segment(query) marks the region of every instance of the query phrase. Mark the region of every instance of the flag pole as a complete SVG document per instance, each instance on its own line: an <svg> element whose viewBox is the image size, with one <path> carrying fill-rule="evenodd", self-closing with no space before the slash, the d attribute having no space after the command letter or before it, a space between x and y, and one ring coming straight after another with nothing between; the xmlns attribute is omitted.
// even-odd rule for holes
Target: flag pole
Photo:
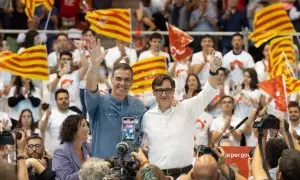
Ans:
<svg viewBox="0 0 300 180"><path fill-rule="evenodd" d="M286 103L287 117L289 123L290 121L290 119L289 114L290 116L288 109L288 101L287 97L286 84L284 75L282 74L281 76L284 88L284 94Z"/></svg>
<svg viewBox="0 0 300 180"><path fill-rule="evenodd" d="M293 68L291 68L291 67L286 54L283 50L282 53L286 61L286 63L285 63L288 67L292 69L293 77L295 79L297 79L294 72Z"/></svg>
<svg viewBox="0 0 300 180"><path fill-rule="evenodd" d="M53 7L48 13L46 24L45 23L44 34L46 32L50 19Z"/></svg>

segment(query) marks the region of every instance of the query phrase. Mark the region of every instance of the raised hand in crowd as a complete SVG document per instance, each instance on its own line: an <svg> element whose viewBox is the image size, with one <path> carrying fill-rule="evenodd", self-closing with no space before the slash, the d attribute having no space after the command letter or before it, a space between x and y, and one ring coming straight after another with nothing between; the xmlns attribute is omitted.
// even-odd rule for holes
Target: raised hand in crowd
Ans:
<svg viewBox="0 0 300 180"><path fill-rule="evenodd" d="M104 58L106 55L108 51L107 50L103 52L101 50L101 44L99 39L98 39L96 44L95 40L92 44L92 46L89 50L91 62L91 67L89 71L87 76L87 80L86 87L88 90L93 92L97 90L98 75L98 71L101 64L104 60Z"/></svg>
<svg viewBox="0 0 300 180"><path fill-rule="evenodd" d="M216 75L218 69L222 67L222 60L221 58L214 55L214 54L213 52L212 57L209 62L210 66L210 73L211 75L208 80L209 84L214 88L217 88L217 85L219 80L219 76L217 76L217 73Z"/></svg>
<svg viewBox="0 0 300 180"><path fill-rule="evenodd" d="M25 159L24 152L25 154L26 138L26 134L24 132L20 131L18 132L22 135L21 139L16 138L16 143L18 147L17 152L18 156L17 159L18 173L17 171L18 176L18 180L29 180L29 178L26 164Z"/></svg>

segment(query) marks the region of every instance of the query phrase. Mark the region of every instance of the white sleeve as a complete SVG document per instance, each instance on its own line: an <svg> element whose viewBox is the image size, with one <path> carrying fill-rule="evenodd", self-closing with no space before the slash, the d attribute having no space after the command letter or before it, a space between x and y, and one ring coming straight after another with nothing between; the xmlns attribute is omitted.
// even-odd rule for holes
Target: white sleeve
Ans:
<svg viewBox="0 0 300 180"><path fill-rule="evenodd" d="M76 49L73 53L73 61L76 62L80 62L80 53L79 49Z"/></svg>
<svg viewBox="0 0 300 180"><path fill-rule="evenodd" d="M51 52L48 56L48 65L49 67L53 67L57 65L57 54L54 50L54 52Z"/></svg>
<svg viewBox="0 0 300 180"><path fill-rule="evenodd" d="M247 57L248 60L246 66L249 68L253 68L255 64L254 63L253 57L249 54L248 55L248 59Z"/></svg>
<svg viewBox="0 0 300 180"><path fill-rule="evenodd" d="M192 58L191 65L200 64L201 64L201 60L200 60L203 56L201 58L200 53L196 53L194 54L193 54Z"/></svg>
<svg viewBox="0 0 300 180"><path fill-rule="evenodd" d="M218 118L216 119L214 119L210 127L210 131L219 131L220 129L220 125L219 127L220 122L217 122L221 119Z"/></svg>
<svg viewBox="0 0 300 180"><path fill-rule="evenodd" d="M109 69L113 69L113 67L114 61L117 59L113 59L113 52L111 48L109 49L108 50L108 51L105 57L105 61L106 65Z"/></svg>
<svg viewBox="0 0 300 180"><path fill-rule="evenodd" d="M300 12L297 12L296 7L292 7L289 13L289 16L292 21L295 20L299 19L300 17Z"/></svg>
<svg viewBox="0 0 300 180"><path fill-rule="evenodd" d="M145 51L141 53L138 59L139 60L141 60L147 58L146 55L146 51Z"/></svg>
<svg viewBox="0 0 300 180"><path fill-rule="evenodd" d="M130 65L133 65L137 60L137 54L135 50L134 49L130 49L130 54L128 55L130 58Z"/></svg>

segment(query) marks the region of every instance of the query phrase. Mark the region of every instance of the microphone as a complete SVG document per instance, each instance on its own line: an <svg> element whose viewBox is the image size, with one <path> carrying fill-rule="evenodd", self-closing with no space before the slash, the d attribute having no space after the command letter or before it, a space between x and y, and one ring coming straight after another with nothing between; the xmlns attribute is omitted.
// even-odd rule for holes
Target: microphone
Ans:
<svg viewBox="0 0 300 180"><path fill-rule="evenodd" d="M239 124L234 127L236 128L234 128L228 133L220 137L220 138L217 143L218 145L219 146L220 146L221 140L226 137L230 134L236 130L243 124L248 120L248 117L245 117Z"/></svg>

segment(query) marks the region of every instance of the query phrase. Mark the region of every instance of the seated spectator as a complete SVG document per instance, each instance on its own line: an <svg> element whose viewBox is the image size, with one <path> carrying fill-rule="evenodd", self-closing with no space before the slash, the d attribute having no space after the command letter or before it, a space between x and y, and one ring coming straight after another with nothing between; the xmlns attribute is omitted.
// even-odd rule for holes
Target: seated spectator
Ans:
<svg viewBox="0 0 300 180"><path fill-rule="evenodd" d="M41 97L40 88L34 86L34 85L31 79L25 78L19 77L21 76L16 76L14 81L14 85L10 90L8 97L8 104L10 108L9 115L9 116L12 120L13 124L13 127L17 123L20 114L23 109L28 108L32 111L33 117L34 120L38 121L39 117L39 113L38 108L40 104L41 100Z"/></svg>
<svg viewBox="0 0 300 180"><path fill-rule="evenodd" d="M60 128L60 132L59 136L61 141L61 145L56 149L53 155L53 163L52 168L56 174L55 180L64 180L66 179L71 180L79 180L79 173L80 167L91 155L90 150L90 146L86 143L88 136L89 129L86 121L83 116L79 115L69 115L64 121Z"/></svg>
<svg viewBox="0 0 300 180"><path fill-rule="evenodd" d="M83 163L79 173L80 180L95 180L104 179L110 172L110 166L109 162L103 160L98 158L90 158Z"/></svg>
<svg viewBox="0 0 300 180"><path fill-rule="evenodd" d="M41 135L41 133L39 129L37 128L36 127L37 124L34 121L33 114L32 116L32 111L29 109L23 109L20 114L20 116L17 123L16 128L18 128L25 132L28 137L34 134L42 136Z"/></svg>
<svg viewBox="0 0 300 180"><path fill-rule="evenodd" d="M185 92L182 97L184 97L181 99L187 99L191 98L195 96L200 92L201 92L202 88L201 90L201 84L199 79L195 74L191 74L186 78L185 87L184 85Z"/></svg>
<svg viewBox="0 0 300 180"><path fill-rule="evenodd" d="M46 152L45 152L42 140L43 139L39 136L33 135L28 138L27 141L26 153L28 157L29 158L25 160L28 166L28 170L29 178L31 180L54 180L55 178L55 173L51 170L52 168L52 159L46 156Z"/></svg>

